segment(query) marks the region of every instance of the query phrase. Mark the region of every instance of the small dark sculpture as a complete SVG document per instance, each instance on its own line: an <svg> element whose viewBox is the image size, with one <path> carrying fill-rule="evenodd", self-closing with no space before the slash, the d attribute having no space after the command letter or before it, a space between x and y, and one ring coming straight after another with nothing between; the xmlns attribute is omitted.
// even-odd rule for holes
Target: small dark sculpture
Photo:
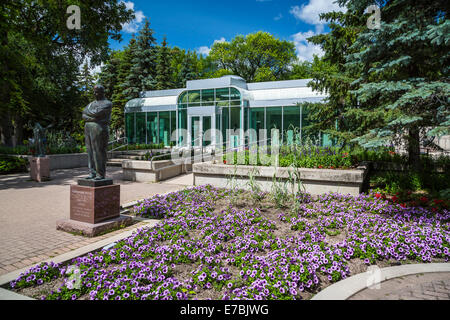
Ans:
<svg viewBox="0 0 450 320"><path fill-rule="evenodd" d="M45 157L46 155L46 151L45 147L46 141L46 134L45 136L46 129L43 128L40 124L41 123L36 123L33 129L33 139L30 139L33 146L34 146L35 154L36 157Z"/></svg>
<svg viewBox="0 0 450 320"><path fill-rule="evenodd" d="M82 118L86 121L85 128L85 140L88 157L88 166L91 174L85 179L105 180L107 156L107 149L109 137L109 124L111 116L112 103L105 98L104 88L101 84L94 87L94 94L97 100L92 102L83 110Z"/></svg>

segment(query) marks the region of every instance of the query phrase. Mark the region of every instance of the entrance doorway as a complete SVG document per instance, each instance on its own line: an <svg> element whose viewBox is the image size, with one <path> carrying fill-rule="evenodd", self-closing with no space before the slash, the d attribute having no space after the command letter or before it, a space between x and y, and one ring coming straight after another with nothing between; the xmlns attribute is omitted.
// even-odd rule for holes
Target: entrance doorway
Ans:
<svg viewBox="0 0 450 320"><path fill-rule="evenodd" d="M190 134L192 138L192 143L191 141L193 147L207 146L211 144L211 139L204 139L204 134L212 128L211 116L196 115L191 115L193 116L189 116L188 123L189 121Z"/></svg>

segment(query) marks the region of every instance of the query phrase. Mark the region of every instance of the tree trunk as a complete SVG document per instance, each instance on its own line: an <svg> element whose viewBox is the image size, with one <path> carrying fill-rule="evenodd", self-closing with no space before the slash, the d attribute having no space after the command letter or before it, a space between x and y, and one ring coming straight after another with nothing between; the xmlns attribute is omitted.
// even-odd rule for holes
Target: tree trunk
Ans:
<svg viewBox="0 0 450 320"><path fill-rule="evenodd" d="M410 129L409 130L408 145L408 149L409 163L412 169L416 171L420 171L421 169L420 154L420 140L419 129L418 127L414 127Z"/></svg>
<svg viewBox="0 0 450 320"><path fill-rule="evenodd" d="M18 115L16 115L14 121L14 132L13 145L14 147L23 144L23 118Z"/></svg>
<svg viewBox="0 0 450 320"><path fill-rule="evenodd" d="M8 146L12 146L13 144L12 136L13 130L11 122L9 113L7 113L0 117L1 139L1 144Z"/></svg>

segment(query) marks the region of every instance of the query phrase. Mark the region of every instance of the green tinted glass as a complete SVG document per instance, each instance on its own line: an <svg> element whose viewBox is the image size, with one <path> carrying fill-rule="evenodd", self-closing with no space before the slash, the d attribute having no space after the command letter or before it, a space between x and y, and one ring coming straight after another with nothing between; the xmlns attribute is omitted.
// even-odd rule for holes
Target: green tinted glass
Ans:
<svg viewBox="0 0 450 320"><path fill-rule="evenodd" d="M284 107L283 112L283 137L285 142L289 145L293 144L296 136L300 134L300 107L296 106L292 107Z"/></svg>
<svg viewBox="0 0 450 320"><path fill-rule="evenodd" d="M135 113L129 113L125 114L125 122L126 136L128 140L128 143L133 144L135 143L135 122L134 124L135 118Z"/></svg>
<svg viewBox="0 0 450 320"><path fill-rule="evenodd" d="M188 94L186 91L184 92L179 96L178 103L186 103L188 102L187 98L188 100Z"/></svg>
<svg viewBox="0 0 450 320"><path fill-rule="evenodd" d="M144 112L140 113L136 113L136 143L141 144L145 144L146 142L146 134L145 117L146 117Z"/></svg>
<svg viewBox="0 0 450 320"><path fill-rule="evenodd" d="M282 126L282 108L280 107L268 107L270 108L266 108L267 125L267 129L279 129L281 134Z"/></svg>
<svg viewBox="0 0 450 320"><path fill-rule="evenodd" d="M159 112L159 141L160 143L164 143L165 146L169 146L170 142L170 133L171 135L170 128L170 113L171 112L168 111L164 112Z"/></svg>
<svg viewBox="0 0 450 320"><path fill-rule="evenodd" d="M193 104L194 103L200 103L200 90L196 90L194 91L189 91L188 96L189 101L189 105Z"/></svg>
<svg viewBox="0 0 450 320"><path fill-rule="evenodd" d="M240 100L241 98L240 91L235 88L230 88L230 100Z"/></svg>
<svg viewBox="0 0 450 320"><path fill-rule="evenodd" d="M230 91L229 93L229 88L222 88L220 89L216 89L216 101L229 101Z"/></svg>
<svg viewBox="0 0 450 320"><path fill-rule="evenodd" d="M157 116L157 112L150 112L148 113L147 114L147 143L150 144L157 144L158 142L158 127Z"/></svg>
<svg viewBox="0 0 450 320"><path fill-rule="evenodd" d="M213 105L214 99L215 101L214 89L209 89L207 90L202 90L201 95L202 93L202 105L204 106L209 105Z"/></svg>

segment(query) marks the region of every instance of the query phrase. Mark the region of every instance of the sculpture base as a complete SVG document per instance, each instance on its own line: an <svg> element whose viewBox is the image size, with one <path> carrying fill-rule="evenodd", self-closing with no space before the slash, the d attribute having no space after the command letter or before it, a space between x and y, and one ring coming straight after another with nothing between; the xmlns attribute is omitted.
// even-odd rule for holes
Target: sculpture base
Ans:
<svg viewBox="0 0 450 320"><path fill-rule="evenodd" d="M72 220L94 224L110 219L116 218L120 216L120 185L116 185L112 185L93 187L77 185L70 185L70 219Z"/></svg>
<svg viewBox="0 0 450 320"><path fill-rule="evenodd" d="M98 187L111 185L113 184L113 180L111 179L95 180L91 179L79 179L78 181L78 185L83 186L94 187Z"/></svg>
<svg viewBox="0 0 450 320"><path fill-rule="evenodd" d="M50 159L47 155L47 157L32 157L30 160L30 176L32 180L39 182L47 181L50 180Z"/></svg>
<svg viewBox="0 0 450 320"><path fill-rule="evenodd" d="M71 219L61 220L57 221L57 225L56 229L59 230L89 237L94 237L115 229L131 225L133 221L132 217L120 215L120 216L109 220L94 224L72 220Z"/></svg>

